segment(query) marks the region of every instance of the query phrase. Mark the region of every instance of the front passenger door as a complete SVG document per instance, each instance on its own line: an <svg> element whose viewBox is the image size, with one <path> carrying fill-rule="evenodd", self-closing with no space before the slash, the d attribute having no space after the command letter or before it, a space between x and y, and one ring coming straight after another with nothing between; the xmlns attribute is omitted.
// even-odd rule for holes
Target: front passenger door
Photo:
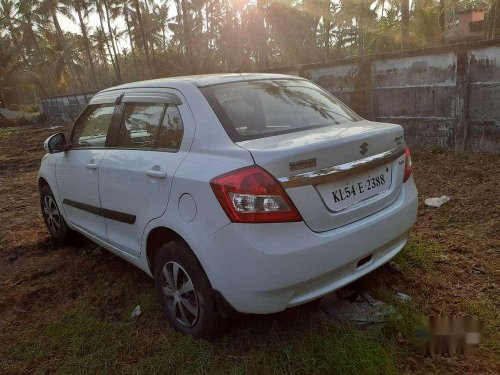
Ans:
<svg viewBox="0 0 500 375"><path fill-rule="evenodd" d="M106 229L104 219L100 213L99 186L99 167L106 150L106 143L108 132L116 104L96 104L88 106L76 122L72 132L69 150L61 154L56 164L56 174L57 186L67 220L69 224L103 241L106 241Z"/></svg>

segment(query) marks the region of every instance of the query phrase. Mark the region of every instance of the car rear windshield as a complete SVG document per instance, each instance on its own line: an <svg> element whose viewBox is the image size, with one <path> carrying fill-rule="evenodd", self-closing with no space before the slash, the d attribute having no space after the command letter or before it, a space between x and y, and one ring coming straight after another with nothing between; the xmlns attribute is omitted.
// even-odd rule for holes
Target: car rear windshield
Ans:
<svg viewBox="0 0 500 375"><path fill-rule="evenodd" d="M324 90L309 81L296 79L269 79L222 84L205 87L202 91L233 141L240 141L299 131L311 128L335 125L362 119L340 101Z"/></svg>

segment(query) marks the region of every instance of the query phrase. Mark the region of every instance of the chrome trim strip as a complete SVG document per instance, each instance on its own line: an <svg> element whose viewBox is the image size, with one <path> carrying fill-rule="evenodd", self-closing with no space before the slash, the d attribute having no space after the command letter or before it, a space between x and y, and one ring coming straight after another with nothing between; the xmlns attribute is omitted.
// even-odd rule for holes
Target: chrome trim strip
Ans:
<svg viewBox="0 0 500 375"><path fill-rule="evenodd" d="M322 168L314 171L306 172L285 177L278 178L278 180L284 188L288 188L311 185L315 185L344 178L349 175L357 173L395 160L404 154L404 148L397 147L385 152L354 161L330 167Z"/></svg>

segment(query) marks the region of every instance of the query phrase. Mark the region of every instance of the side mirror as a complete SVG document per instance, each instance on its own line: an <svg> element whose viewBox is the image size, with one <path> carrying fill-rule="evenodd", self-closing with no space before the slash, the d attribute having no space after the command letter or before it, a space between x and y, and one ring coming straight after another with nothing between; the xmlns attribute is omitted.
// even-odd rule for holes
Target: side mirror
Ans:
<svg viewBox="0 0 500 375"><path fill-rule="evenodd" d="M58 133L49 137L44 143L44 149L51 154L65 151L67 146L65 135L62 133Z"/></svg>

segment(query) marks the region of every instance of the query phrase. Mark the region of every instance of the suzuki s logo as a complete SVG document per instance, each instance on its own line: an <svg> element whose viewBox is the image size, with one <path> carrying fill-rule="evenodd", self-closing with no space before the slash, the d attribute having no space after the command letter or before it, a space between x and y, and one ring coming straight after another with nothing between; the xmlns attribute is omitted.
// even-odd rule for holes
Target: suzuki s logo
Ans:
<svg viewBox="0 0 500 375"><path fill-rule="evenodd" d="M363 156L364 155L367 153L368 149L368 144L366 141L364 142L360 145L360 152Z"/></svg>

